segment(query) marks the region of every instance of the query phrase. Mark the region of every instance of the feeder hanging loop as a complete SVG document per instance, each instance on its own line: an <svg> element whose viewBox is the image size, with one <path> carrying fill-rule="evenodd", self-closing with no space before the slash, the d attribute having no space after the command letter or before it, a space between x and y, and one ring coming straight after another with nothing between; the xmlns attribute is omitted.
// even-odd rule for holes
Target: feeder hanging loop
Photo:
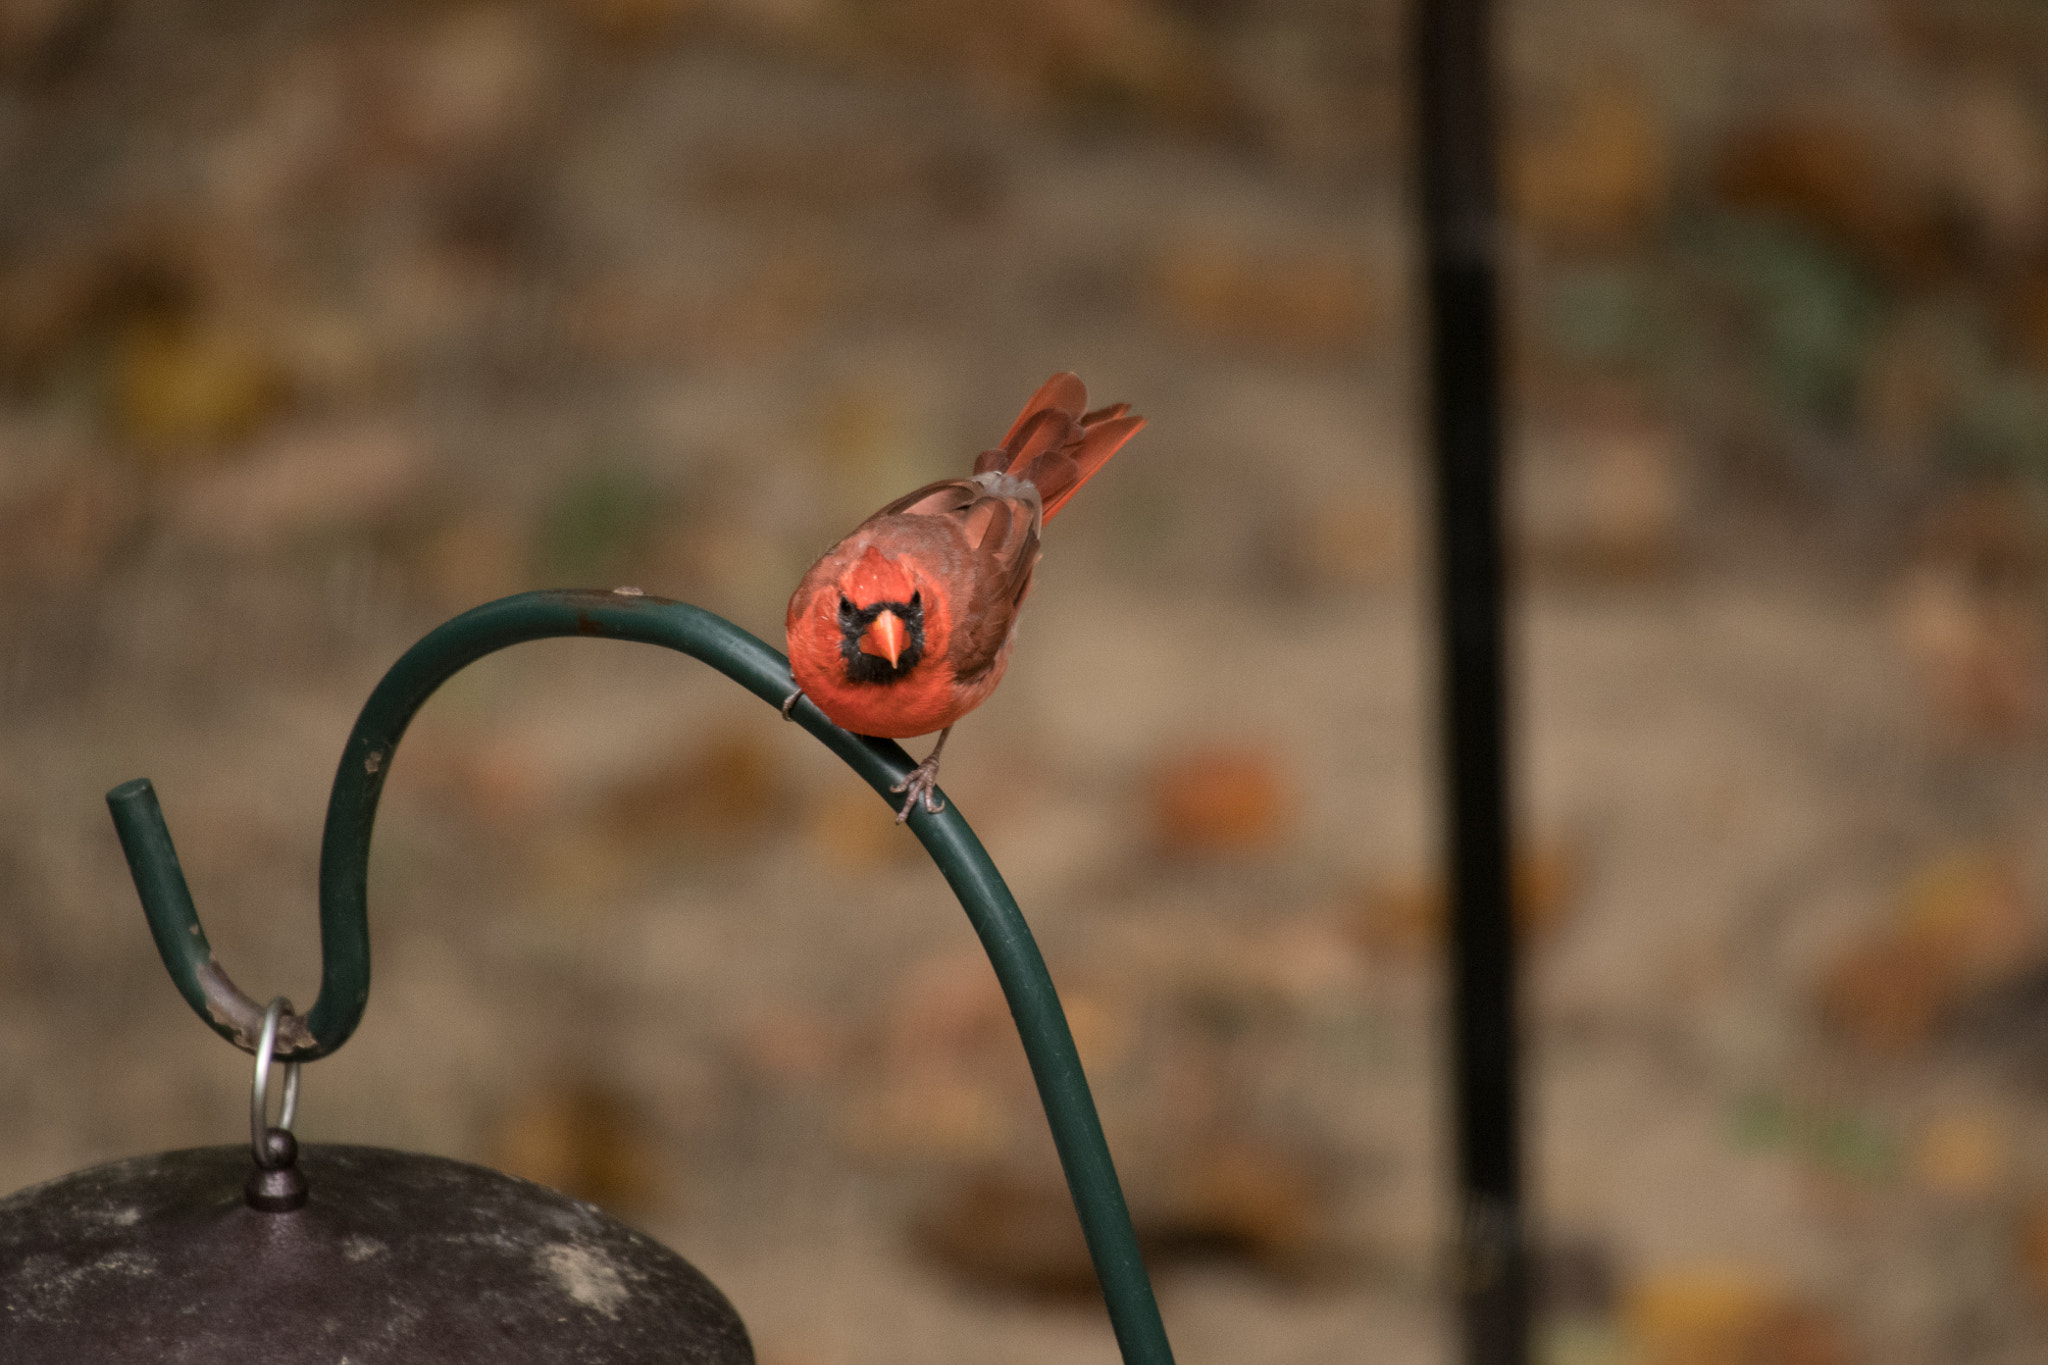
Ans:
<svg viewBox="0 0 2048 1365"><path fill-rule="evenodd" d="M275 1057L275 1044L280 1017L289 1011L289 1002L283 997L275 997L267 1007L256 1053L251 1095L251 1151L258 1166L268 1169L278 1165L265 1139L272 1126L268 1121L268 1093L270 1073ZM283 1101L276 1128L290 1133L294 1126L299 1095L301 1061L286 1061Z"/></svg>

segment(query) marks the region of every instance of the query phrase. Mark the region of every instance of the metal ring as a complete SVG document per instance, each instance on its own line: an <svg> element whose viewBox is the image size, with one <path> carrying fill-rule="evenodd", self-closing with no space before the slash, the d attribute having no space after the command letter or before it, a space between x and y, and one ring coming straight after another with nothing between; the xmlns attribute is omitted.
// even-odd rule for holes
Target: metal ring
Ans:
<svg viewBox="0 0 2048 1365"><path fill-rule="evenodd" d="M272 1169L273 1163L266 1149L265 1139L268 1128L268 1098L269 1076L280 1018L289 1007L288 1001L281 996L273 998L267 1007L255 1055L255 1068L251 1099L251 1140L254 1159L261 1168ZM295 1059L285 1062L285 1084L281 1111L276 1126L290 1132L294 1123L298 1098L301 1063Z"/></svg>

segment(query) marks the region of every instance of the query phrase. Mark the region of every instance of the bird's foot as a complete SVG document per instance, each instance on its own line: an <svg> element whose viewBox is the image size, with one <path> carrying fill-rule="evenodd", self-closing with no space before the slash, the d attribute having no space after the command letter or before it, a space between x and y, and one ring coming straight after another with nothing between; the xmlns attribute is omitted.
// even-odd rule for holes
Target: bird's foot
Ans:
<svg viewBox="0 0 2048 1365"><path fill-rule="evenodd" d="M790 694L781 705L781 717L786 721L793 720L792 712L797 702L804 698L804 692L800 689Z"/></svg>
<svg viewBox="0 0 2048 1365"><path fill-rule="evenodd" d="M936 752L914 767L903 781L892 785L890 791L906 794L906 799L896 818L896 824L904 824L921 798L927 813L938 814L945 810L945 802L935 795L938 756Z"/></svg>

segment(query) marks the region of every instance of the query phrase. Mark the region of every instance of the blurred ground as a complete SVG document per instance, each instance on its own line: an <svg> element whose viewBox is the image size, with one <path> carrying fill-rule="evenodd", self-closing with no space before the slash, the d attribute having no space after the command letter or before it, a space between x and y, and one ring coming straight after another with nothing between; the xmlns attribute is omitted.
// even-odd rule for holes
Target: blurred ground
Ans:
<svg viewBox="0 0 2048 1365"><path fill-rule="evenodd" d="M0 7L0 1160L0 1190L127 1153L237 1139L247 1068L188 1015L153 956L99 798L127 777L154 778L217 951L250 992L314 996L313 878L324 790L352 714L389 661L443 616L529 586L633 584L710 607L778 643L784 597L808 560L887 496L966 465L1050 371L1070 367L1153 423L1056 526L1008 682L948 748L947 785L1010 877L1061 983L1185 1362L1443 1361L1434 833L1396 10L1379 2L578 0L497 5L18 0ZM1874 1365L2038 1360L2048 1337L2044 514L2048 416L2048 12L2029 0L1546 0L1507 7L1519 536L1518 694L1534 1137L1549 1359L1559 1365ZM683 660L585 641L531 645L471 669L424 711L393 768L373 875L377 994L352 1046L308 1071L301 1132L497 1163L602 1202L697 1260L737 1301L769 1365L1114 1359L1002 1003L957 908L879 802L766 709Z"/></svg>

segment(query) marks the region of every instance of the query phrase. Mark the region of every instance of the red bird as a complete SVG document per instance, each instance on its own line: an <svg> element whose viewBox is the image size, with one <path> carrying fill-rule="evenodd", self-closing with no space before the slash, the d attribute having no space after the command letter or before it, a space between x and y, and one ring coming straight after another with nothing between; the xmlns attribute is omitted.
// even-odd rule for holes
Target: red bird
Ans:
<svg viewBox="0 0 2048 1365"><path fill-rule="evenodd" d="M920 799L932 814L944 809L934 794L940 753L953 725L990 696L1005 672L1018 618L1039 554L1040 527L1145 424L1122 403L1086 412L1086 388L1076 375L1060 372L1033 396L1000 445L979 455L971 477L934 482L885 505L808 569L789 603L786 624L789 661L798 688L783 707L785 717L801 695L842 728L867 736L904 738L940 731L938 745L894 790L908 794L896 820L903 824Z"/></svg>

